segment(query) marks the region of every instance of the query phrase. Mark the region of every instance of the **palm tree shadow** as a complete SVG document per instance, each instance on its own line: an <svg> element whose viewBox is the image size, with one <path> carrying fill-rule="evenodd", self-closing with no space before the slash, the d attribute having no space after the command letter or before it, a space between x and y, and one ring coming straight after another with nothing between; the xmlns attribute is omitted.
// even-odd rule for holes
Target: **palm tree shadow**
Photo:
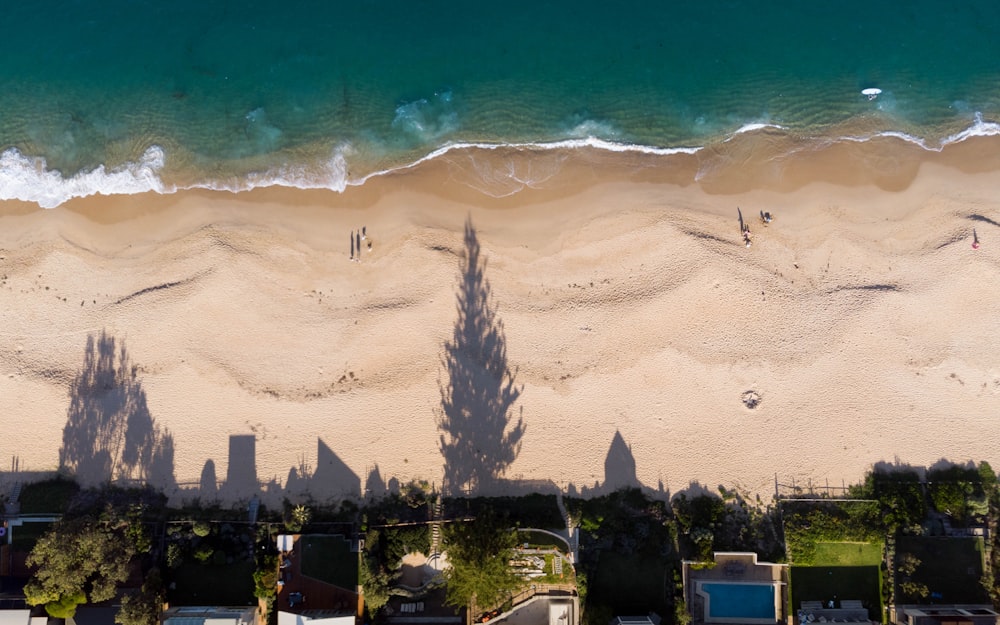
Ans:
<svg viewBox="0 0 1000 625"><path fill-rule="evenodd" d="M516 374L508 366L503 323L497 318L489 283L484 276L486 261L480 257L480 247L470 218L465 225L465 255L461 263L461 279L457 296L457 316L451 340L445 343L442 363L448 382L440 381L441 407L437 424L440 431L439 446L445 462L444 492L484 491L498 480L519 454L525 425L520 411L515 424L510 413L524 386L516 386Z"/></svg>
<svg viewBox="0 0 1000 625"><path fill-rule="evenodd" d="M99 335L88 335L83 366L71 384L70 401L60 454L60 469L72 473L83 485L97 485L112 482L145 483L166 491L174 487L174 440L167 429L160 427L151 416L137 368L131 362L123 341L119 342L103 330Z"/></svg>

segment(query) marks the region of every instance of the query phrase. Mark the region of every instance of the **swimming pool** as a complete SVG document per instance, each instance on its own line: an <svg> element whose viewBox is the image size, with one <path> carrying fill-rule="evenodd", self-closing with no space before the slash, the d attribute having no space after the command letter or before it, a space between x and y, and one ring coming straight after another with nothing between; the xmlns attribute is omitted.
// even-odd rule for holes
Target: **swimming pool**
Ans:
<svg viewBox="0 0 1000 625"><path fill-rule="evenodd" d="M775 584L748 583L703 582L698 585L698 593L703 597L705 606L705 622L730 622L734 621L754 623L776 622L778 609L776 588Z"/></svg>

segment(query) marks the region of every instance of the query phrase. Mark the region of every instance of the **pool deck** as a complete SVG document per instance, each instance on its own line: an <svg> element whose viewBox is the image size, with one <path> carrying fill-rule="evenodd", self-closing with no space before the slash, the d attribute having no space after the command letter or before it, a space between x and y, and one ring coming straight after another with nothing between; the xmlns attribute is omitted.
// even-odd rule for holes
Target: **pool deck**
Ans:
<svg viewBox="0 0 1000 625"><path fill-rule="evenodd" d="M715 552L713 556L713 562L707 563L684 561L682 568L685 600L694 623L725 623L755 625L781 622L787 620L788 610L788 565L757 561L756 553ZM713 619L707 614L704 594L698 591L699 584L704 582L772 584L776 586L776 612L774 621L750 617L742 619L738 618Z"/></svg>

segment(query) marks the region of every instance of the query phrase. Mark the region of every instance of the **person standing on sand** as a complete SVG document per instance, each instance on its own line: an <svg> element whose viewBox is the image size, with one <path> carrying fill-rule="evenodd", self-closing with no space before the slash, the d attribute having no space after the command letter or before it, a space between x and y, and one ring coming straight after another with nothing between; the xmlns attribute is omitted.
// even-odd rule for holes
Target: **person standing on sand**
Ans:
<svg viewBox="0 0 1000 625"><path fill-rule="evenodd" d="M354 261L355 249L355 244L354 231L351 231L350 236L350 245L351 249L350 260Z"/></svg>

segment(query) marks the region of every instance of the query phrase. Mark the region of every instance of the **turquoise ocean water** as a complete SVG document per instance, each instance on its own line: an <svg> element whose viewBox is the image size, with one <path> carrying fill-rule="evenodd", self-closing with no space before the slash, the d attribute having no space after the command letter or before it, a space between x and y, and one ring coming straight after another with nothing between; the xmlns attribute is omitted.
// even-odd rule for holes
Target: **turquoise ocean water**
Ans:
<svg viewBox="0 0 1000 625"><path fill-rule="evenodd" d="M9 4L4 10L4 50L0 71L0 198L26 199L50 207L78 195L201 187L239 189L272 184L340 189L374 175L462 145L542 145L559 149L633 149L665 154L715 144L762 125L804 143L855 140L890 134L932 150L974 134L1000 134L1000 15L994 0L884 2L775 0L596 2L592 0L479 2L440 0L267 1L261 0L52 0ZM883 90L874 101L860 94L865 87Z"/></svg>

